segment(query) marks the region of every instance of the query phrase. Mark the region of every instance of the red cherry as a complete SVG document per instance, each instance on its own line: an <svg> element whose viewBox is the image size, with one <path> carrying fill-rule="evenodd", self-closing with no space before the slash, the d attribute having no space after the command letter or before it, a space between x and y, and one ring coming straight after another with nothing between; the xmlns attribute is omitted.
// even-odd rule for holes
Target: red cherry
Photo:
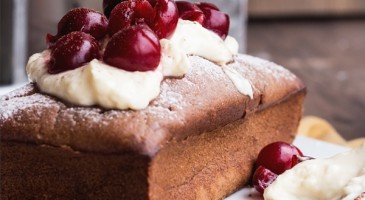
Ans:
<svg viewBox="0 0 365 200"><path fill-rule="evenodd" d="M176 1L176 4L178 8L180 18L185 20L196 21L201 24L203 24L205 20L205 18L204 14L201 10L197 5L190 2L184 1Z"/></svg>
<svg viewBox="0 0 365 200"><path fill-rule="evenodd" d="M119 4L119 3L125 1L129 1L127 0L103 0L103 6L104 14L105 14L107 18L109 18L111 13L115 6ZM149 3L153 6L155 5L155 1L153 0L148 0Z"/></svg>
<svg viewBox="0 0 365 200"><path fill-rule="evenodd" d="M100 58L100 51L98 41L90 35L86 33L82 32L72 32L60 38L55 45L51 50L51 56L50 60L48 64L48 71L50 74L54 74L77 68L81 66L95 58L98 59Z"/></svg>
<svg viewBox="0 0 365 200"><path fill-rule="evenodd" d="M146 23L154 17L154 11L152 7L148 1L146 0L131 0L129 1L124 1L118 4L111 12L109 20L109 24L108 31L111 36L121 30L137 24L144 23Z"/></svg>
<svg viewBox="0 0 365 200"><path fill-rule="evenodd" d="M115 67L129 71L144 71L155 70L159 64L161 55L161 49L160 45L159 40L153 31L146 25L141 24L141 25L132 26L128 28L122 30L117 33L112 37L105 50L104 57L104 61L108 64Z"/></svg>
<svg viewBox="0 0 365 200"><path fill-rule="evenodd" d="M157 1L158 0L148 0L150 4L154 7L156 5Z"/></svg>
<svg viewBox="0 0 365 200"><path fill-rule="evenodd" d="M293 145L282 142L276 142L268 145L263 148L260 152L257 159L256 164L258 166L262 166L270 170L278 175L282 173L286 170L291 168L295 165L300 162L299 157L302 157L303 155L300 150Z"/></svg>
<svg viewBox="0 0 365 200"><path fill-rule="evenodd" d="M112 10L113 10L116 5L123 1L126 1L124 0L103 0L103 10L106 17L109 18L110 15Z"/></svg>
<svg viewBox="0 0 365 200"><path fill-rule="evenodd" d="M159 38L170 38L176 28L178 21L178 10L176 5L173 0L158 0L154 1L140 0L131 0L129 1L124 1L120 3L111 11L109 25L109 34L112 35L116 33L120 30L124 29L137 24L141 24L145 23L156 33ZM152 7L151 2L154 6Z"/></svg>
<svg viewBox="0 0 365 200"><path fill-rule="evenodd" d="M222 12L213 4L209 3L203 3L197 3L197 6L201 9L205 16L205 20L203 24L204 27L216 33L223 39L227 37L229 30L230 21L228 15Z"/></svg>
<svg viewBox="0 0 365 200"><path fill-rule="evenodd" d="M111 12L109 19L108 33L112 36L120 30L127 28L130 26L132 21L134 12L130 1L126 1L119 3Z"/></svg>
<svg viewBox="0 0 365 200"><path fill-rule="evenodd" d="M52 47L56 43L58 39L67 34L74 31L81 31L89 34L98 40L104 37L107 32L108 21L106 17L102 14L98 12L91 9L83 8L77 8L70 11L62 18L58 24L58 31L56 36L52 36L51 34L47 34L46 38L48 47Z"/></svg>
<svg viewBox="0 0 365 200"><path fill-rule="evenodd" d="M197 3L197 6L201 8L209 9L213 10L220 11L220 10L215 4L207 2L201 2Z"/></svg>
<svg viewBox="0 0 365 200"><path fill-rule="evenodd" d="M255 171L253 177L253 184L255 189L262 194L263 194L265 189L276 179L278 175L269 170L262 166L259 166Z"/></svg>
<svg viewBox="0 0 365 200"><path fill-rule="evenodd" d="M160 39L165 38L170 38L174 32L176 28L178 21L179 16L178 11L178 9L174 0L156 0L155 3L156 1L154 8L155 12L155 16L151 23L150 21L148 24L152 30L154 30L156 34Z"/></svg>

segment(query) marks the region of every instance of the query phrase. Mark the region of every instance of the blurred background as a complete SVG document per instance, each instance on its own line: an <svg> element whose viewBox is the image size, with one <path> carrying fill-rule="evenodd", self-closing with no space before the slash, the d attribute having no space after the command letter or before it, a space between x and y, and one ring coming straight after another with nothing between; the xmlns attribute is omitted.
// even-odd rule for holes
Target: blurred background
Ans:
<svg viewBox="0 0 365 200"><path fill-rule="evenodd" d="M365 136L365 0L359 0L220 0L207 0L219 5L221 9L231 15L231 30L230 34L237 38L241 46L240 51L272 61L288 68L300 77L308 87L308 93L305 103L304 115L314 115L326 119L347 139ZM56 34L58 21L70 8L83 6L101 10L102 0L0 0L1 13L0 76L0 88L11 84L24 83L27 79L24 71L24 67L30 55L45 49L45 37L46 33Z"/></svg>

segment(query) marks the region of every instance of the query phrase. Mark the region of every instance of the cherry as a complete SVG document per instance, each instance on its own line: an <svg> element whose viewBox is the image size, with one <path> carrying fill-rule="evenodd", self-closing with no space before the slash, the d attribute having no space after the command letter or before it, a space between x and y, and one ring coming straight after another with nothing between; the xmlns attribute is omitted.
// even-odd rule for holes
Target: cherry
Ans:
<svg viewBox="0 0 365 200"><path fill-rule="evenodd" d="M262 166L268 169L277 174L281 174L282 173L286 170L291 168L298 163L300 162L299 157L302 157L303 155L301 151L293 145L282 142L276 142L268 145L263 148L260 152L257 159L256 164L258 166Z"/></svg>
<svg viewBox="0 0 365 200"><path fill-rule="evenodd" d="M219 11L221 10L215 5L211 3L207 2L200 2L196 4L199 6L197 7L208 9Z"/></svg>
<svg viewBox="0 0 365 200"><path fill-rule="evenodd" d="M156 5L157 1L158 0L148 0L150 4L154 7Z"/></svg>
<svg viewBox="0 0 365 200"><path fill-rule="evenodd" d="M57 35L54 36L50 34L47 34L46 39L48 47L52 47L56 43L58 39L67 34L74 31L80 31L88 33L98 40L104 37L107 32L108 21L106 17L102 14L98 12L91 9L83 8L77 8L70 11L59 21L58 26L58 30Z"/></svg>
<svg viewBox="0 0 365 200"><path fill-rule="evenodd" d="M127 28L120 31L113 36L110 41L106 47L104 55L104 62L112 66L129 71L144 71L155 70L159 64L161 56L161 49L158 37L156 35L147 25L143 24L138 24L140 25L131 26Z"/></svg>
<svg viewBox="0 0 365 200"><path fill-rule="evenodd" d="M203 24L205 20L205 15L197 5L190 2L184 1L176 1L176 4L178 8L180 18L185 20L196 21L201 24Z"/></svg>
<svg viewBox="0 0 365 200"><path fill-rule="evenodd" d="M111 36L121 30L129 27L136 24L143 23L147 22L147 20L151 20L154 16L154 11L152 7L148 1L146 0L133 0L128 1L124 1L118 4L111 12L109 20L109 24L108 31Z"/></svg>
<svg viewBox="0 0 365 200"><path fill-rule="evenodd" d="M178 10L176 5L173 0L158 0L154 1L140 0L130 0L128 1L124 1L115 6L115 8L111 11L109 25L109 34L113 35L120 30L124 29L137 24L141 24L145 23L155 32L160 39L165 38L171 37L176 28L178 21Z"/></svg>
<svg viewBox="0 0 365 200"><path fill-rule="evenodd" d="M256 163L257 168L254 173L252 181L254 186L258 192L260 192L262 195L266 187L267 187L281 174L286 170L290 169L300 162L312 159L311 157L303 156L303 154L296 146L283 142L274 142L264 147L259 153Z"/></svg>
<svg viewBox="0 0 365 200"><path fill-rule="evenodd" d="M89 34L83 32L77 31L79 32L72 32L60 38L51 50L51 56L50 60L48 64L48 71L50 74L54 74L77 68L94 59L100 59L100 49L97 40Z"/></svg>
<svg viewBox="0 0 365 200"><path fill-rule="evenodd" d="M269 170L262 166L259 166L255 171L253 177L253 184L256 190L262 194L264 193L264 189L265 189L276 179L278 175Z"/></svg>
<svg viewBox="0 0 365 200"><path fill-rule="evenodd" d="M119 3L125 1L129 1L127 0L103 0L103 6L104 14L109 18L111 13L115 6L119 4ZM156 4L156 0L148 0L149 3L153 6L157 5Z"/></svg>
<svg viewBox="0 0 365 200"><path fill-rule="evenodd" d="M121 2L125 0L103 0L103 10L106 17L109 18L110 15L115 6Z"/></svg>
<svg viewBox="0 0 365 200"><path fill-rule="evenodd" d="M149 25L155 32L160 39L165 38L170 38L174 32L178 23L179 15L177 6L174 0L156 0L154 8L155 12L155 16L152 22L149 23Z"/></svg>
<svg viewBox="0 0 365 200"><path fill-rule="evenodd" d="M201 9L205 16L205 20L203 24L204 27L218 34L222 39L226 38L228 34L230 21L228 15L220 11L214 4L203 2L199 3L197 3L197 6Z"/></svg>
<svg viewBox="0 0 365 200"><path fill-rule="evenodd" d="M131 3L132 2L126 1L123 2L118 4L111 12L109 19L108 33L112 36L120 30L127 28L130 26L134 16L133 17L134 13Z"/></svg>

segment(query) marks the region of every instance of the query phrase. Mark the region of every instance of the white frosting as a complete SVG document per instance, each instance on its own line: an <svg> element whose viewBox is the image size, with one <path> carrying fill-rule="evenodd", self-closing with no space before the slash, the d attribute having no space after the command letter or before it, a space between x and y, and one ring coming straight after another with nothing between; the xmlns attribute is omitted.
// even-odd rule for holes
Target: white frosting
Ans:
<svg viewBox="0 0 365 200"><path fill-rule="evenodd" d="M186 54L174 43L169 40L165 39L161 39L160 42L162 51L162 55L160 63L160 65L165 66L164 68L163 66L163 74L166 76L182 76L186 74L189 69L191 65ZM173 66L175 67L170 67Z"/></svg>
<svg viewBox="0 0 365 200"><path fill-rule="evenodd" d="M54 95L74 104L86 106L99 105L105 108L128 109L142 109L147 107L150 101L157 97L160 92L160 84L164 77L180 77L184 75L189 71L190 65L187 55L195 55L203 57L222 66L233 60L233 56L237 54L238 50L238 45L235 39L228 36L225 42L216 34L204 28L198 23L182 20L180 20L174 34L170 40L164 39L160 40L161 48L161 60L159 66L155 71L141 72L130 72L110 66L98 60L93 60L85 65L74 70L67 71L57 74L49 74L47 71L47 65L50 55L49 50L31 56L27 65L27 70L28 76L31 81L36 82L41 91ZM252 97L252 88L249 82L240 75L232 68L224 67L224 70L241 93Z"/></svg>
<svg viewBox="0 0 365 200"><path fill-rule="evenodd" d="M353 200L365 190L365 145L363 147L325 159L316 159L303 162L288 170L278 177L269 187L265 189L264 196L264 200L277 200L281 199L300 200L316 200L320 199L327 200Z"/></svg>
<svg viewBox="0 0 365 200"><path fill-rule="evenodd" d="M226 44L218 35L202 27L199 23L186 20L180 20L177 26L174 34L170 40L179 47L187 54L195 55L200 56L218 64L223 65L232 60L234 55L238 53L238 45L236 41L229 36Z"/></svg>
<svg viewBox="0 0 365 200"><path fill-rule="evenodd" d="M240 74L230 66L224 65L223 68L223 70L226 74L232 81L233 83L239 91L241 93L248 96L252 99L253 99L253 91L252 87L250 83L247 79L243 78L241 74Z"/></svg>
<svg viewBox="0 0 365 200"><path fill-rule="evenodd" d="M360 175L356 177L350 179L350 180L346 185L344 188L344 193L347 195L341 200L354 200L360 193L365 192L365 166L364 166L360 173ZM365 157L365 153L361 156Z"/></svg>

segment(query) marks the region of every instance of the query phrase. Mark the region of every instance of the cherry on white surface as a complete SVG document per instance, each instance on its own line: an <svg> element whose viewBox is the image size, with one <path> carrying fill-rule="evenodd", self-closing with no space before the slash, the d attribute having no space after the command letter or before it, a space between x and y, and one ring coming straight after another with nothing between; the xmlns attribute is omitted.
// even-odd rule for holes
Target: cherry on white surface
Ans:
<svg viewBox="0 0 365 200"><path fill-rule="evenodd" d="M339 153L345 152L349 150L349 148L325 142L310 138L301 136L297 136L293 143L296 146L301 150L304 155L309 156L316 158L327 158L335 155ZM240 190L226 198L225 200L264 200L254 188L248 188L248 187Z"/></svg>

